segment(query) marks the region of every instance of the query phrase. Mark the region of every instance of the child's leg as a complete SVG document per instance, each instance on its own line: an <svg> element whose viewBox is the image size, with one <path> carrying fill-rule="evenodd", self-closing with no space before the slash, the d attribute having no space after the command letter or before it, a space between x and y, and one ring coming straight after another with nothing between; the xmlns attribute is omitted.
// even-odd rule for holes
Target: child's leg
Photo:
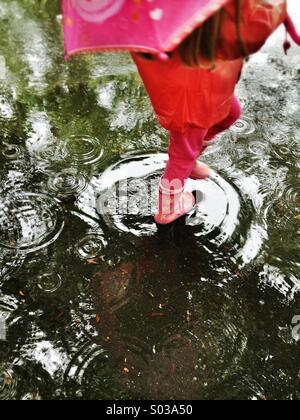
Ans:
<svg viewBox="0 0 300 420"><path fill-rule="evenodd" d="M185 182L190 176L196 161L201 154L205 142L211 140L218 134L230 128L241 116L241 107L237 98L233 96L232 105L228 117L208 130L195 127L189 127L183 134L176 132L171 132L169 152L169 161L163 178L167 179L170 182L177 180L177 187L184 187Z"/></svg>
<svg viewBox="0 0 300 420"><path fill-rule="evenodd" d="M241 116L242 110L239 102L237 98L233 96L232 105L228 117L219 123L209 129L204 139L202 153L203 153L206 148L215 137L222 132L230 128ZM201 162L197 162L191 174L191 178L196 179L205 179L210 175L211 171L208 166Z"/></svg>
<svg viewBox="0 0 300 420"><path fill-rule="evenodd" d="M203 147L203 142L208 130L195 127L189 127L183 134L176 132L171 132L169 151L169 159L165 173L162 180L171 183L176 183L176 189L183 188L193 169L197 159L200 155Z"/></svg>
<svg viewBox="0 0 300 420"><path fill-rule="evenodd" d="M187 180L190 176L196 161L200 154L203 146L203 140L208 130L190 127L183 134L178 132L171 132L169 151L169 160L164 174L161 180L159 195L159 211L155 218L156 222L160 224L167 224L172 222L189 212L195 206L195 200L192 194L184 192L184 187Z"/></svg>
<svg viewBox="0 0 300 420"><path fill-rule="evenodd" d="M231 127L236 121L240 119L242 113L242 109L238 99L234 96L232 101L232 105L228 117L226 118L222 121L209 129L206 136L205 137L205 142L208 141L212 140L215 136L223 132Z"/></svg>

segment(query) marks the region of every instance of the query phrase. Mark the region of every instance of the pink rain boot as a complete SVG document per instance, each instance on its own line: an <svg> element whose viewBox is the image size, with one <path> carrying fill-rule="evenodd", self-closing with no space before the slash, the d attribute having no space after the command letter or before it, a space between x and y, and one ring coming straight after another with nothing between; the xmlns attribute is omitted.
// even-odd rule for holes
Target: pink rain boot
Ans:
<svg viewBox="0 0 300 420"><path fill-rule="evenodd" d="M203 180L208 178L212 174L212 170L209 167L209 166L201 162L197 161L191 174L190 178L194 180Z"/></svg>
<svg viewBox="0 0 300 420"><path fill-rule="evenodd" d="M159 188L159 212L155 216L155 222L160 225L166 225L174 222L190 212L194 208L196 201L193 194L188 192L184 192L184 188L173 190L168 189L163 186L161 180Z"/></svg>

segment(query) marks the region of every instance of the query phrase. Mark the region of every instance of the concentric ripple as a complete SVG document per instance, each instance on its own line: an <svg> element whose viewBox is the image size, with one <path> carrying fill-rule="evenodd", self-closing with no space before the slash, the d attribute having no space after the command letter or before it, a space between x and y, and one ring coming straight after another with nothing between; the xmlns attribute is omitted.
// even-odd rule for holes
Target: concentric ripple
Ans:
<svg viewBox="0 0 300 420"><path fill-rule="evenodd" d="M5 249L0 249L0 280L4 279L4 278L10 274L19 267L21 267L24 261L24 255L21 253L19 253Z"/></svg>
<svg viewBox="0 0 300 420"><path fill-rule="evenodd" d="M238 220L240 208L240 200L239 196L233 187L220 176L214 172L213 175L208 179L200 182L192 181L188 184L188 190L200 192L199 201L195 210L187 219L187 226L198 227L198 231L194 233L199 237L208 235L217 229L219 232L214 242L219 245L227 241L233 234L238 224Z"/></svg>
<svg viewBox="0 0 300 420"><path fill-rule="evenodd" d="M19 324L22 319L22 315L18 312L19 307L19 303L16 298L0 293L0 338L1 352L8 346L6 345L11 345L11 329L15 324ZM13 371L10 365L6 364L2 364L0 361L0 399L9 399L13 398L14 391L16 383L16 379ZM5 346L1 345L5 343Z"/></svg>
<svg viewBox="0 0 300 420"><path fill-rule="evenodd" d="M147 399L199 399L207 390L215 387L236 374L247 348L248 334L241 305L234 294L226 296L224 301L224 290L214 289L212 285L207 287L203 284L179 287L172 285L164 292L168 303L164 304L162 298L165 284L156 283L156 294L148 297L143 293L136 296L134 301L129 301L114 311L109 311L109 301L113 301L112 296L118 294L118 288L105 294L103 286L98 289L99 307L102 316L97 325L100 336L106 338L104 348L111 354L108 363L113 361L120 373L119 381L136 389ZM99 273L98 279L109 287L109 278L103 279ZM161 274L158 267L155 278L159 278ZM177 282L176 273L172 283ZM157 303L159 309L154 312Z"/></svg>
<svg viewBox="0 0 300 420"><path fill-rule="evenodd" d="M198 202L194 209L186 218L186 226L185 233L195 235L200 245L204 240L210 243L209 247L219 247L223 244L228 243L234 239L233 259L242 261L243 265L247 265L257 257L268 235L262 213L261 214L264 198L259 192L260 184L256 177L246 176L241 172L229 170L228 181L214 171L209 179L198 181L189 180L186 187L189 191L197 193ZM81 205L85 208L90 203L97 201L97 211L109 226L119 231L139 237L156 235L157 227L152 219L158 205L157 200L158 182L167 160L167 154L145 154L132 156L126 158L110 168L101 175L99 179L93 181L94 198L90 190L82 195Z"/></svg>
<svg viewBox="0 0 300 420"><path fill-rule="evenodd" d="M107 244L103 237L104 236L102 236L98 234L90 234L81 239L76 245L75 247L76 253L79 257L80 259L85 260L94 259L100 256L102 253Z"/></svg>
<svg viewBox="0 0 300 420"><path fill-rule="evenodd" d="M258 160L263 156L267 158L270 152L270 147L268 143L260 141L261 142L256 141L258 142L250 142L248 148L251 153L251 157L253 157Z"/></svg>
<svg viewBox="0 0 300 420"><path fill-rule="evenodd" d="M157 229L153 221L152 216L157 206L157 188L159 177L166 163L167 155L163 154L142 155L126 158L115 165L107 169L97 182L94 187L99 196L97 204L97 210L104 218L108 224L118 230L138 236L149 236L154 234Z"/></svg>
<svg viewBox="0 0 300 420"><path fill-rule="evenodd" d="M250 135L254 133L256 129L255 125L251 119L246 117L244 117L238 121L232 126L230 130L235 134L239 135L243 135L245 136Z"/></svg>
<svg viewBox="0 0 300 420"><path fill-rule="evenodd" d="M108 224L121 231L138 236L149 236L156 233L157 228L153 220L153 215L157 208L157 191L159 178L167 160L167 154L154 154L152 155L143 155L127 158L107 170L100 179L97 185L97 190L100 195L98 201L98 210ZM217 243L225 242L234 232L238 223L238 218L240 207L240 201L239 196L233 187L219 175L214 173L210 179L203 181L189 181L186 188L191 191L198 191L199 204L187 219L187 225L192 226L196 236L205 236L214 231L218 230Z"/></svg>
<svg viewBox="0 0 300 420"><path fill-rule="evenodd" d="M92 345L88 344L89 345L84 345L80 350L71 363L66 371L66 376L70 381L70 379L74 380L81 385L83 378L84 374L88 367L94 360L100 356L101 359L105 358L104 350L97 345L96 344Z"/></svg>
<svg viewBox="0 0 300 420"><path fill-rule="evenodd" d="M299 158L299 152L298 147L299 141L295 140L293 140L289 138L287 142L284 144L279 144L273 145L272 152L272 161L271 163L276 165L277 167L278 163L279 163L285 166L293 166L293 167L298 164Z"/></svg>
<svg viewBox="0 0 300 420"><path fill-rule="evenodd" d="M58 238L64 226L64 223L61 209L57 201L43 194L25 193L18 193L4 196L0 204L0 219L1 223L0 232L0 245L5 248L22 251L26 253L34 252L51 244Z"/></svg>
<svg viewBox="0 0 300 420"><path fill-rule="evenodd" d="M13 400L16 394L17 383L17 379L15 374L13 370L9 367L0 364L0 400Z"/></svg>
<svg viewBox="0 0 300 420"><path fill-rule="evenodd" d="M300 219L300 185L297 181L292 184L288 185L282 185L274 201L270 202L266 210L267 212L271 212L276 219L282 221L285 219L289 224L294 223L299 223Z"/></svg>
<svg viewBox="0 0 300 420"><path fill-rule="evenodd" d="M66 371L64 382L64 388L67 396L71 398L94 400L106 400L117 394L118 392L115 381L115 373L113 373L109 367L109 357L101 346L87 342L73 358ZM94 384L91 390L91 382Z"/></svg>
<svg viewBox="0 0 300 420"><path fill-rule="evenodd" d="M66 170L57 174L53 174L48 181L48 188L51 193L55 196L62 197L70 197L79 194L84 191L87 185L86 179L83 175L79 174L75 171L71 170Z"/></svg>
<svg viewBox="0 0 300 420"><path fill-rule="evenodd" d="M2 148L1 152L4 157L8 160L15 160L21 157L22 155L22 150L19 146L15 145L13 145L5 144L4 148Z"/></svg>
<svg viewBox="0 0 300 420"><path fill-rule="evenodd" d="M99 139L88 136L82 136L74 135L69 138L67 142L66 148L68 156L74 161L78 164L88 165L98 163L102 159L104 154L104 150Z"/></svg>
<svg viewBox="0 0 300 420"><path fill-rule="evenodd" d="M38 277L37 281L39 289L47 293L53 293L57 291L61 286L63 282L62 278L61 277L58 273L45 273Z"/></svg>
<svg viewBox="0 0 300 420"><path fill-rule="evenodd" d="M159 391L156 384L163 384L161 390L165 399L169 394L174 398L199 398L199 393L208 388L213 387L221 383L234 373L237 366L244 354L247 344L247 337L239 328L235 323L227 319L216 319L212 318L202 322L198 321L189 326L186 331L179 331L175 334L168 334L164 335L161 341L156 344L156 353L150 366L150 371L148 381L150 390L155 393L152 397L159 398ZM176 368L171 376L172 366L176 366ZM185 357L188 353L189 357Z"/></svg>
<svg viewBox="0 0 300 420"><path fill-rule="evenodd" d="M289 139L292 137L290 131L290 127L274 121L275 122L271 125L265 130L264 129L263 135L267 141L268 141L272 144L282 145L286 146L287 139Z"/></svg>
<svg viewBox="0 0 300 420"><path fill-rule="evenodd" d="M286 187L282 194L283 203L290 211L293 215L300 215L300 185L298 182L298 185L291 185ZM300 221L299 219L298 217L298 221Z"/></svg>
<svg viewBox="0 0 300 420"><path fill-rule="evenodd" d="M65 144L62 142L55 142L57 143L52 143L47 145L47 146L42 148L37 152L36 156L38 160L45 162L59 162L65 159L67 153Z"/></svg>

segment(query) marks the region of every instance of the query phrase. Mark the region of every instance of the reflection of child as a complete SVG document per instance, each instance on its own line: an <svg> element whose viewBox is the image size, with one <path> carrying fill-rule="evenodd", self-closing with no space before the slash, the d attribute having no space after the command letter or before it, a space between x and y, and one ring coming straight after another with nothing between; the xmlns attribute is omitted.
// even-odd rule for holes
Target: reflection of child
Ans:
<svg viewBox="0 0 300 420"><path fill-rule="evenodd" d="M225 7L192 33L170 56L167 61L161 61L152 57L139 54L132 54L149 95L161 125L170 131L169 162L160 183L159 198L159 210L155 218L157 224L168 224L189 212L195 206L195 199L191 193L184 192L185 183L189 177L200 179L209 176L210 170L206 165L196 162L206 144L218 134L227 129L240 117L241 109L238 101L234 96L234 90L239 78L243 65L243 59L261 48L269 36L287 17L285 0L233 0Z"/></svg>

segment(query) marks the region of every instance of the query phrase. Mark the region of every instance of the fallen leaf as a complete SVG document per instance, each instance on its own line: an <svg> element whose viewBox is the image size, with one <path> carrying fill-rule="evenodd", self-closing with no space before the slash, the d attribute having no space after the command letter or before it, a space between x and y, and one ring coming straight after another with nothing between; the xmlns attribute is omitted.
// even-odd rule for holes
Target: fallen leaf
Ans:
<svg viewBox="0 0 300 420"><path fill-rule="evenodd" d="M13 382L13 380L11 376L6 374L4 378L4 384L7 386L11 386Z"/></svg>
<svg viewBox="0 0 300 420"><path fill-rule="evenodd" d="M89 259L88 261L87 259L87 264L92 265L98 265L98 261L94 259Z"/></svg>
<svg viewBox="0 0 300 420"><path fill-rule="evenodd" d="M165 313L153 313L149 315L152 317L161 317L159 318L164 317L166 316Z"/></svg>

